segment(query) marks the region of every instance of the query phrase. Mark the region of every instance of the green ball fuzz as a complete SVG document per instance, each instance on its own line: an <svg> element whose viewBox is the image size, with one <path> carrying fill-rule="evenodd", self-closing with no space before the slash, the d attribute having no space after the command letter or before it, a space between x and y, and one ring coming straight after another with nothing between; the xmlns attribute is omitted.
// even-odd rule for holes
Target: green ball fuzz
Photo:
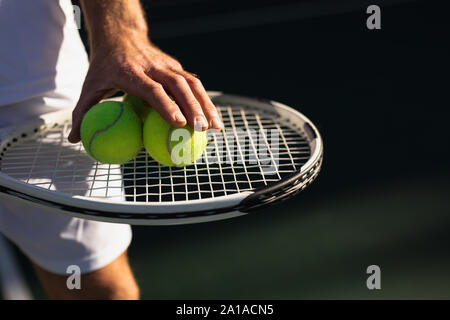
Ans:
<svg viewBox="0 0 450 320"><path fill-rule="evenodd" d="M94 106L86 113L82 121L81 128L81 138L84 148L90 156L101 163L110 164L122 164L134 158L142 148L142 124L140 119L130 106L121 102L111 101L105 101Z"/></svg>
<svg viewBox="0 0 450 320"><path fill-rule="evenodd" d="M133 109L140 118L143 123L151 110L151 108L145 101L141 99L136 96L128 94L125 94L123 98L123 103L127 104L131 107L133 108Z"/></svg>
<svg viewBox="0 0 450 320"><path fill-rule="evenodd" d="M206 130L203 132L195 131L189 126L178 128L173 127L162 118L156 110L152 109L149 114L144 124L143 133L143 140L145 148L152 158L161 164L167 166L183 167L191 164L196 160L201 157L208 143Z"/></svg>

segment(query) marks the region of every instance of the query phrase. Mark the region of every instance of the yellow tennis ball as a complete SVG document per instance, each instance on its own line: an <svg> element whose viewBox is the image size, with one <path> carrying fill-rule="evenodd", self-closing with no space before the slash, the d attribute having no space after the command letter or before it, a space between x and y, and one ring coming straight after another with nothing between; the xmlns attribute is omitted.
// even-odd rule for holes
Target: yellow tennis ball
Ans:
<svg viewBox="0 0 450 320"><path fill-rule="evenodd" d="M156 110L152 109L145 121L143 129L143 139L144 145L147 151L153 159L166 166L171 166L182 167L191 164L196 160L201 157L208 143L206 131L201 132L195 131L189 126L178 128L173 127L164 120Z"/></svg>
<svg viewBox="0 0 450 320"><path fill-rule="evenodd" d="M149 113L151 109L151 107L143 100L136 96L128 94L125 94L123 98L123 102L133 108L133 109L143 122L144 122Z"/></svg>
<svg viewBox="0 0 450 320"><path fill-rule="evenodd" d="M126 104L115 101L105 101L94 106L86 113L82 121L81 128L81 138L84 148L90 156L101 163L112 164L121 164L133 159L142 148L142 124L139 118L130 106Z"/></svg>

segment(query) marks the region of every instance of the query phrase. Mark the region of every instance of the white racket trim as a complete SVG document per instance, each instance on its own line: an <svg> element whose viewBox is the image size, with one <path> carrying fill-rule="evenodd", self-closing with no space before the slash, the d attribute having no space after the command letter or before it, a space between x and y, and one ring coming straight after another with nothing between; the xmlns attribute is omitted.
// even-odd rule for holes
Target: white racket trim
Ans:
<svg viewBox="0 0 450 320"><path fill-rule="evenodd" d="M275 197L284 197L288 192L293 194L302 190L314 180L320 169L323 150L322 140L318 130L310 120L299 112L279 102L258 99L226 94L215 91L209 93L215 104L225 104L237 102L242 105L272 112L276 107L276 112L282 118L295 118L299 125L307 125L313 136L309 140L311 151L310 157L292 177L284 179L267 188L267 190L284 190L281 194L267 192L263 190L250 190L222 196L184 201L158 202L133 202L117 201L106 198L90 197L69 194L39 187L11 177L0 171L0 194L7 198L19 199L41 208L45 208L77 217L108 222L115 222L144 225L165 225L212 221L238 216L259 207L258 200L263 205L278 201ZM0 129L0 151L13 139L24 132L31 135L47 125L71 121L71 110L62 110L61 111L45 114L35 121L16 128L6 128ZM253 199L249 200L253 194Z"/></svg>

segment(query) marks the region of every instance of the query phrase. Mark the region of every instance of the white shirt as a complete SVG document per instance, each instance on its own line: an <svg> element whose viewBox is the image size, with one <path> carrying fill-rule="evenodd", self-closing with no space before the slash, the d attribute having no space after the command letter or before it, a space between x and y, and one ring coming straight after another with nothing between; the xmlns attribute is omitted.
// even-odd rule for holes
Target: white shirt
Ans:
<svg viewBox="0 0 450 320"><path fill-rule="evenodd" d="M88 66L88 59L75 22L71 0L0 0L0 106L14 103L38 96L43 96L47 91L52 93L52 99L62 98L72 102L78 99Z"/></svg>

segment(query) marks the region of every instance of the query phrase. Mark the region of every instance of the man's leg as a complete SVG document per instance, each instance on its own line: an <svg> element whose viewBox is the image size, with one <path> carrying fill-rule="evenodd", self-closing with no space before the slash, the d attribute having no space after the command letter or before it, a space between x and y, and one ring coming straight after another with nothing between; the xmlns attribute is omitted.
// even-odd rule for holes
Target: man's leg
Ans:
<svg viewBox="0 0 450 320"><path fill-rule="evenodd" d="M69 275L65 276L52 273L43 269L37 265L33 264L39 279L48 295L51 299L116 299L130 300L139 299L139 289L136 282L129 265L126 252L125 251L122 255L106 266L98 270L81 275L81 289L68 289L66 282Z"/></svg>

